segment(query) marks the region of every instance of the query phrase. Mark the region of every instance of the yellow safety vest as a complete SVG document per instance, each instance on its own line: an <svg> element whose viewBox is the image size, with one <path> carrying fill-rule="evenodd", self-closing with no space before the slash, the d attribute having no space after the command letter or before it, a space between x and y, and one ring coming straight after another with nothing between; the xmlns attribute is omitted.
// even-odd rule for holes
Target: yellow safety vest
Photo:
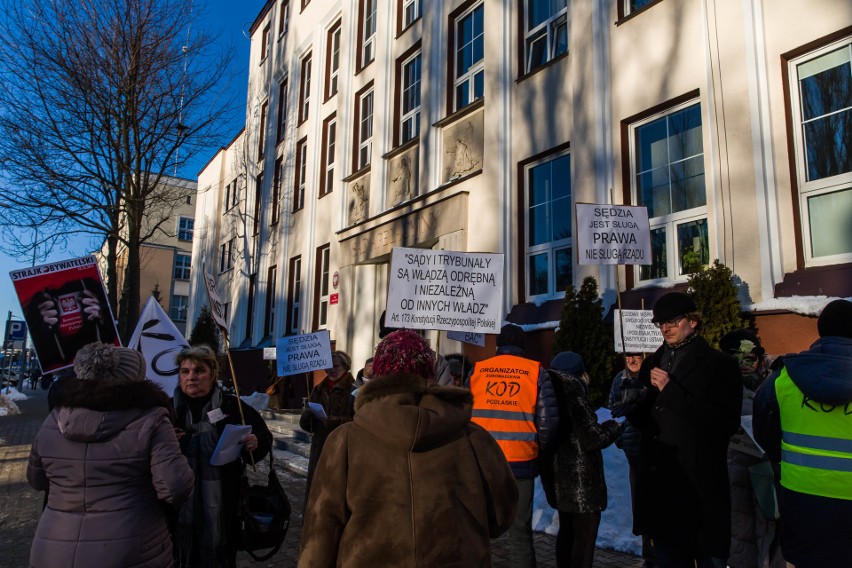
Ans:
<svg viewBox="0 0 852 568"><path fill-rule="evenodd" d="M785 366L778 376L774 385L779 406L782 435L781 485L792 491L837 499L852 500L852 405L838 406L821 403L807 398L791 379Z"/></svg>
<svg viewBox="0 0 852 568"><path fill-rule="evenodd" d="M529 461L538 457L537 433L535 423L535 414L540 366L539 362L511 355L499 355L476 364L470 380L471 390L474 397L472 420L490 432L500 446L509 462Z"/></svg>

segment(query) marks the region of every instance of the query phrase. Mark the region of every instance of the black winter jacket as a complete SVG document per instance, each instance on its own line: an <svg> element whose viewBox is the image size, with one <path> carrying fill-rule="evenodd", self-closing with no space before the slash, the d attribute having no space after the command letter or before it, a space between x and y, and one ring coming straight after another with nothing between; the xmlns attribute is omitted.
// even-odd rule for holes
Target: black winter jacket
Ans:
<svg viewBox="0 0 852 568"><path fill-rule="evenodd" d="M641 435L640 431L631 423L626 421L621 433L615 441L616 446L624 451L628 461L638 460L640 451ZM629 377L626 370L622 370L614 376L612 383L608 403L610 410L620 400L624 390L631 388L641 388L641 384L638 379Z"/></svg>

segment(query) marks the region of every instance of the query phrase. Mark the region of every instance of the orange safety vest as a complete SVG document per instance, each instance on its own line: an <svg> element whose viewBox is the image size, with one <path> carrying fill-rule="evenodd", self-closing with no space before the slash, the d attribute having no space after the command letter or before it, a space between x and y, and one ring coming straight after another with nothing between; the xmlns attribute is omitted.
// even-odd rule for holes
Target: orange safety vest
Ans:
<svg viewBox="0 0 852 568"><path fill-rule="evenodd" d="M474 400L472 420L490 432L500 446L509 462L520 462L535 459L538 455L537 432L535 422L535 411L537 398L540 363L526 358L510 355L500 355L477 363L471 376L470 385Z"/></svg>

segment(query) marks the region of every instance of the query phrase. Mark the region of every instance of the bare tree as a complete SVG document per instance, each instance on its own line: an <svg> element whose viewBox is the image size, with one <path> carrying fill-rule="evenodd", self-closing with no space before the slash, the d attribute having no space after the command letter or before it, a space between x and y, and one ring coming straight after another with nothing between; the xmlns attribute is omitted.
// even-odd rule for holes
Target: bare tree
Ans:
<svg viewBox="0 0 852 568"><path fill-rule="evenodd" d="M4 195L0 208L0 220L12 229L8 245L12 253L21 256L63 244L69 235L88 234L106 246L108 292L123 338L130 336L140 309L140 245L158 231L169 231L165 224L183 196L162 191L160 184L183 168L222 135L229 122L223 117L233 110L233 100L223 95L230 72L229 51L214 52L213 38L196 26L200 8L193 0L6 0L0 26L0 161ZM120 247L126 248L127 262L124 272L121 307L117 306L118 286L117 254Z"/></svg>

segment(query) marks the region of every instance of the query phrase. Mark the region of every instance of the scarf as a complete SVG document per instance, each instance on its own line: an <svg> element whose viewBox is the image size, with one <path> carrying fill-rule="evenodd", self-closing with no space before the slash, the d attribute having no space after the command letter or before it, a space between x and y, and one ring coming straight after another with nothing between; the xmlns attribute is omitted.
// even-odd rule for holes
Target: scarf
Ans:
<svg viewBox="0 0 852 568"><path fill-rule="evenodd" d="M205 568L218 566L218 549L227 543L227 535L224 526L220 467L210 465L210 459L218 442L219 434L216 425L209 422L207 413L221 407L223 395L216 387L209 399L203 406L200 413L193 412L192 404L178 388L175 392L174 401L177 417L183 416L182 423L177 424L186 434L181 443L182 449L195 475L195 485L192 495L179 509L175 544L175 561L178 568L190 567L194 549L200 560L199 566Z"/></svg>

